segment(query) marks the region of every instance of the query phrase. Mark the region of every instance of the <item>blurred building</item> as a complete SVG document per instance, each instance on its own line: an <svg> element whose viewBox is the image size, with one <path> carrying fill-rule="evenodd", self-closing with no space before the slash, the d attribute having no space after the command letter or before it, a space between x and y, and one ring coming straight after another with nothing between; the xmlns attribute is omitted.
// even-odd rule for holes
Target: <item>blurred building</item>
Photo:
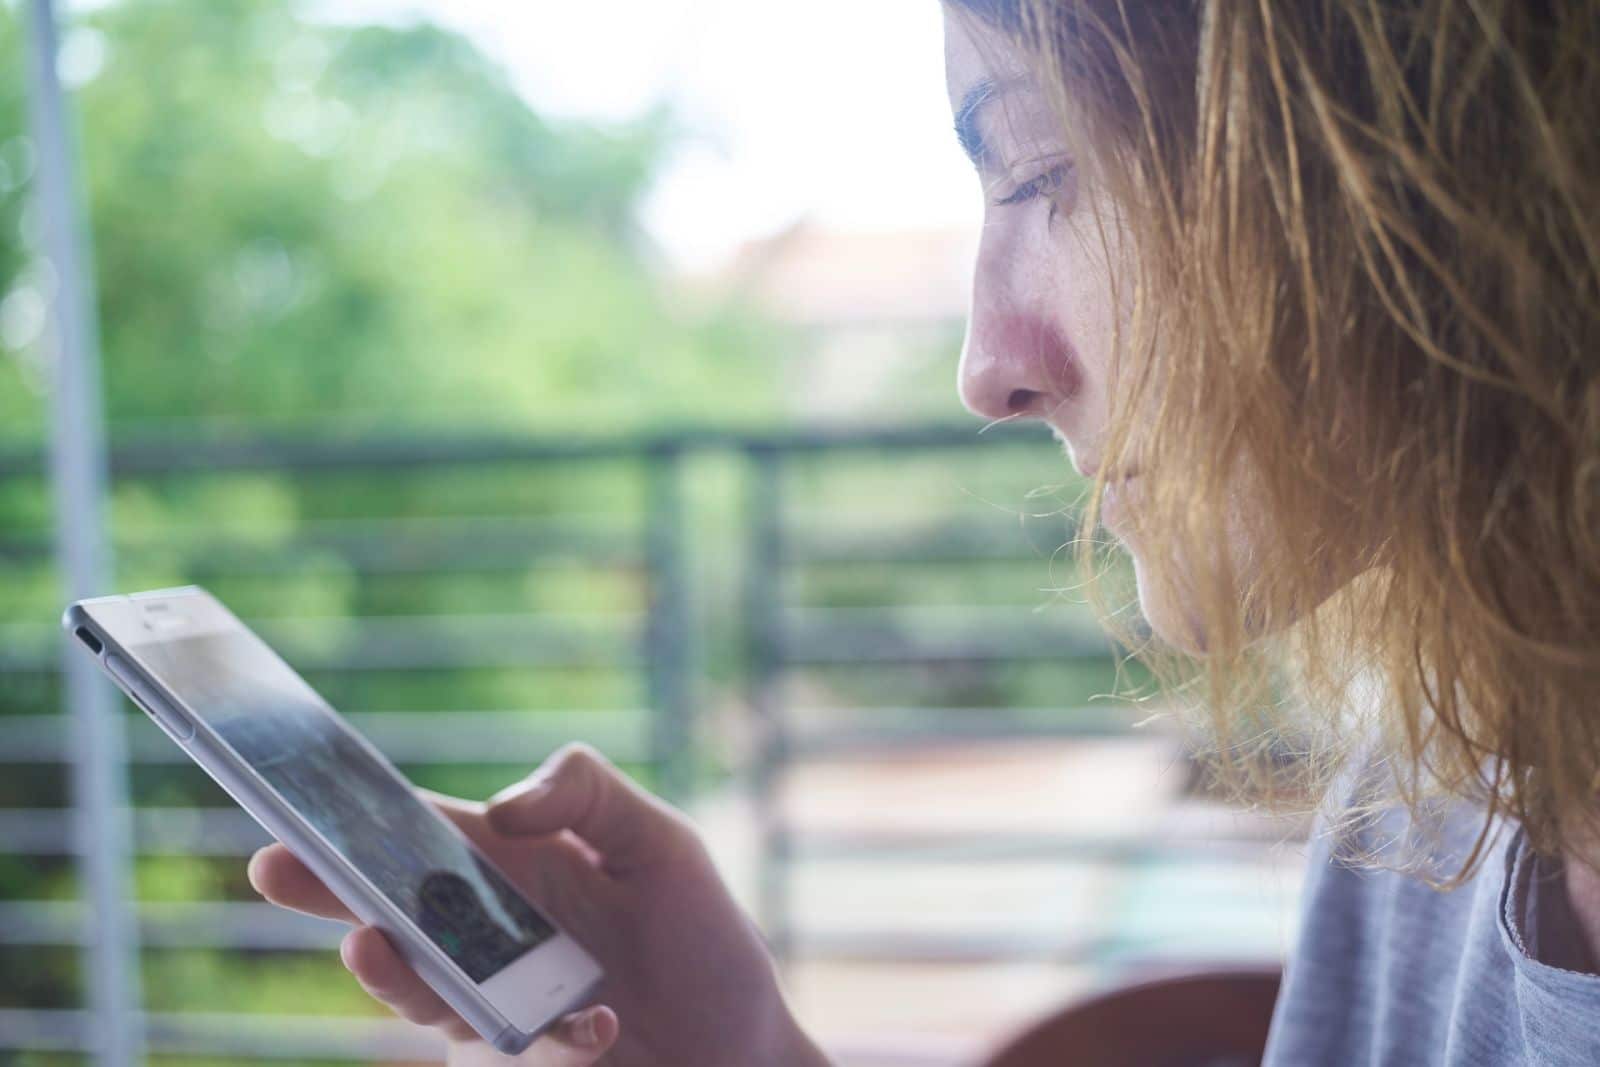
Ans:
<svg viewBox="0 0 1600 1067"><path fill-rule="evenodd" d="M866 231L831 229L803 221L771 237L746 243L723 269L700 283L720 296L744 300L781 322L797 327L808 340L804 357L789 363L791 412L801 416L849 416L880 405L901 383L912 382L914 394L950 400L953 385L944 374L928 378L929 363L950 359L957 349L967 313L977 233L965 228Z"/></svg>

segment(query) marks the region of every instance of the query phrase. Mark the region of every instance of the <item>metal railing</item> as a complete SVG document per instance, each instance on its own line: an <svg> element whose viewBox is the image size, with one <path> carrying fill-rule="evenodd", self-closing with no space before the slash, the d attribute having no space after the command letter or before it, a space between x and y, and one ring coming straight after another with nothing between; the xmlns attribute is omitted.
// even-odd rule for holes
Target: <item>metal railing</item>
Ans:
<svg viewBox="0 0 1600 1067"><path fill-rule="evenodd" d="M685 468L700 456L735 457L743 472L742 560L718 550L717 574L743 574L732 632L744 635L729 683L745 688L757 739L746 765L730 768L748 781L762 828L759 913L781 956L929 960L1090 956L1098 949L1093 938L1042 937L1038 932L936 939L795 928L790 889L796 865L821 857L880 858L975 845L952 837L808 832L785 813L777 788L790 768L803 761L973 739L1108 736L1127 730L1127 716L1103 707L1047 715L988 707L877 707L798 717L783 682L798 671L963 665L975 669L1108 656L1106 641L1090 628L1052 625L1023 610L801 604L789 582L812 567L923 565L955 569L1011 559L1035 562L1070 534L1066 517L1046 513L1042 538L1031 541L1010 517L981 508L930 513L897 525L891 508L864 532L821 500L828 522L808 528L794 503L797 481L864 462L938 465L1000 454L1048 469L1060 460L1043 435L1014 430L978 440L971 426L955 425L870 432L690 433L605 441L496 438L317 440L262 437L129 443L112 454L117 489L270 474L315 498L320 479L409 480L493 470L510 484L520 477L580 485L602 479L629 497L607 523L546 511L497 516L417 514L303 519L268 540L234 529L150 531L118 541L120 573L139 572L153 551L179 579L276 581L312 560L346 577L412 583L457 573L507 574L575 566L626 577L638 587L637 611L598 618L520 613L251 620L300 668L325 685L423 671L586 669L635 679L636 705L528 711L371 710L339 700L359 727L404 766L532 763L565 740L588 739L675 799L689 794L707 761L693 711L706 684L700 660L708 623L694 610L689 541L703 528L685 505ZM408 1028L360 1020L267 1022L160 1012L144 1019L152 1051L278 1057L378 1057L427 1052ZM9 698L0 713L0 762L18 772L61 766L76 757L63 717L49 709L60 638L52 618L8 622L0 641L0 680ZM335 944L335 926L242 900L127 904L149 951L191 947L260 951L322 949ZM241 858L266 840L248 817L232 808L161 804L133 808L136 854ZM1181 840L1123 840L1015 833L984 835L984 856L1055 856L1125 864L1185 847ZM0 947L87 945L81 904L9 900L0 903ZM0 1006L0 1048L89 1049L92 1024L80 1011ZM61 858L74 851L71 810L12 807L0 811L0 853ZM0 532L0 572L15 576L48 565L48 538L37 529ZM183 754L142 725L130 733L134 768L182 768ZM0 486L39 478L40 456L0 453Z"/></svg>
<svg viewBox="0 0 1600 1067"><path fill-rule="evenodd" d="M262 620L261 631L302 669L322 680L470 670L561 669L614 670L639 678L633 707L580 710L353 713L356 724L401 764L440 766L522 761L529 765L563 742L581 738L648 772L653 786L672 797L685 793L691 771L687 645L678 494L680 450L672 443L610 443L579 447L561 442L463 441L326 443L308 449L303 441L253 439L194 446L132 445L114 457L115 484L186 477L213 480L245 472L274 472L299 481L347 474L405 479L424 469L476 470L490 463L574 467L620 461L632 470L639 522L624 531L535 518L417 517L313 521L273 544L233 531L188 536L164 529L121 545L125 573L153 552L166 557L181 579L276 578L294 573L309 556L353 574L413 580L455 572L513 573L548 560L638 575L642 610L627 617L596 620L526 615L364 618L347 627L327 618ZM0 722L0 761L16 774L71 765L79 755L64 716L53 714L61 644L51 611L21 622L10 612L0 636ZM409 1029L354 1020L269 1022L167 1014L145 1020L150 1050L289 1057L426 1053ZM121 901L144 946L157 950L187 945L236 950L325 949L336 943L336 928L255 903L220 901L137 905ZM267 840L249 817L231 808L135 807L133 825L136 854L242 857ZM0 947L83 946L91 957L111 948L88 938L91 915L77 902L11 901L0 902ZM0 810L0 853L41 857L74 854L80 871L87 860L69 808ZM0 1047L95 1051L96 1022L79 1011L6 1008L0 1018ZM48 530L0 533L0 570L11 582L49 567ZM134 724L130 757L135 767L183 767L187 758L158 735ZM39 477L41 456L18 452L0 457L0 483L25 484Z"/></svg>

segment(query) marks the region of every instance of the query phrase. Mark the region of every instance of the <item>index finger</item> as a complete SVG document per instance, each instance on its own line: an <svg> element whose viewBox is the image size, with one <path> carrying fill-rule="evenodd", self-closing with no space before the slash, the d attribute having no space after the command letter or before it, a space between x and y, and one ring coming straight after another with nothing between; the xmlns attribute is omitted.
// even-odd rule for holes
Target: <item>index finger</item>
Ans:
<svg viewBox="0 0 1600 1067"><path fill-rule="evenodd" d="M259 850L252 856L247 867L247 877L254 889L270 902L279 906L319 917L354 923L358 921L351 911L332 893L320 879L281 843L274 843Z"/></svg>
<svg viewBox="0 0 1600 1067"><path fill-rule="evenodd" d="M693 830L672 809L639 787L597 752L584 745L572 745L560 751L530 778L497 794L488 804L486 820L493 829L508 836L538 836L570 830L599 853L606 871L618 875L684 849L699 841Z"/></svg>

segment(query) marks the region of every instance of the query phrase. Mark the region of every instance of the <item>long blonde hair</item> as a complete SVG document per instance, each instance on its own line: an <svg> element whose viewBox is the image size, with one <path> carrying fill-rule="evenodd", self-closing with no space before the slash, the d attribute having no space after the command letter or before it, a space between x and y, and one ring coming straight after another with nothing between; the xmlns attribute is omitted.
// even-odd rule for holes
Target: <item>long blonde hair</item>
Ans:
<svg viewBox="0 0 1600 1067"><path fill-rule="evenodd" d="M1142 469L1149 555L1201 564L1184 582L1207 653L1182 675L1169 657L1158 666L1210 710L1221 770L1233 780L1266 785L1254 755L1294 744L1299 782L1324 790L1354 745L1377 741L1388 797L1419 811L1441 796L1479 803L1487 829L1509 815L1547 852L1590 840L1600 807L1600 225L1600 5L1592 0L1183 0L954 0L1016 39L1110 197L1132 244L1131 323L1123 336L1109 469ZM1247 566L1221 547L1232 543L1241 478L1247 481L1255 555ZM1327 709L1319 726L1286 725L1280 682L1287 668L1300 707ZM1376 717L1348 709L1351 677L1369 675L1385 696ZM1469 874L1482 854L1483 838L1454 875Z"/></svg>

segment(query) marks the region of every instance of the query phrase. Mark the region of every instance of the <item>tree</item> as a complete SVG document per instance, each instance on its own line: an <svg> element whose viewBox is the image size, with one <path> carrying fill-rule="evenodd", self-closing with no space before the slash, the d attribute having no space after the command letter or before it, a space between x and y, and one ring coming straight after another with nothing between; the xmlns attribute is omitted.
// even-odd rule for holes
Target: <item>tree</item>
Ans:
<svg viewBox="0 0 1600 1067"><path fill-rule="evenodd" d="M133 0L90 14L68 37L104 60L77 93L99 289L108 412L113 430L177 418L392 424L396 421L498 420L572 429L603 413L607 428L701 410L707 387L745 413L777 410L759 348L771 336L735 310L684 316L655 272L635 220L637 205L673 142L673 122L665 111L613 129L543 121L512 89L506 77L465 39L429 25L340 27L301 21L288 0ZM0 269L21 315L39 281L29 276L25 202L0 169ZM31 348L8 359L0 373L0 414L13 429L39 427L37 351ZM0 130L21 130L21 83L0 86ZM26 141L0 136L0 163L26 163ZM0 11L0 46L18 48L16 16Z"/></svg>

